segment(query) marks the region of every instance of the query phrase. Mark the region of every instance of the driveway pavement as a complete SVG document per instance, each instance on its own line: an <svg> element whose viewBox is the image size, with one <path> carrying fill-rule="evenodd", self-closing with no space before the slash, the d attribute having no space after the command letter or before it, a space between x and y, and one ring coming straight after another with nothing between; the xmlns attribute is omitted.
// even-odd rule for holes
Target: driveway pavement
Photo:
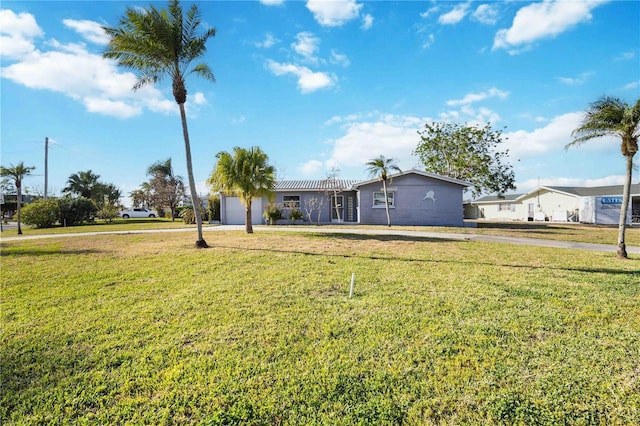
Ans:
<svg viewBox="0 0 640 426"><path fill-rule="evenodd" d="M459 240L464 241L479 241L543 247L547 247L616 253L617 248L616 244L597 244L527 238L454 233L388 229L370 229L342 226L335 227L325 226L311 227L303 226L254 226L254 233L277 231L290 232L311 232L371 235L382 235L439 239ZM49 238L60 238L99 235L118 234L122 235L131 234L142 234L176 232L195 231L194 228L172 228L174 229L153 230L117 231L59 234L49 234L11 237L5 238L0 236L0 242ZM202 232L209 233L236 230L244 231L244 225L221 225L219 226L205 226ZM627 246L627 254L640 254L640 247Z"/></svg>

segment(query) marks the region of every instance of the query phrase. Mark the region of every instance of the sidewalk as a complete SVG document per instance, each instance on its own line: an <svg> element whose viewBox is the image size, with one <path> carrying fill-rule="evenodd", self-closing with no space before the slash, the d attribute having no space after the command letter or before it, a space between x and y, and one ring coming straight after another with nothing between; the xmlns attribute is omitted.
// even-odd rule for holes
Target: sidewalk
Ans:
<svg viewBox="0 0 640 426"><path fill-rule="evenodd" d="M617 248L616 244L600 244L525 238L441 232L415 231L388 229L367 229L355 227L341 227L319 226L315 227L299 226L270 226L258 225L253 227L255 233L276 231L277 232L303 232L372 235L390 235L419 238L444 239L466 241L479 241L497 243L581 250L616 253ZM174 229L153 230L117 231L39 235L11 237L7 238L0 237L0 242L5 242L51 238L62 238L101 235L110 235L143 234L177 232L194 231L194 228L172 228ZM203 232L244 231L244 225L222 225L218 226L208 226L203 228ZM640 247L627 246L627 254L640 254Z"/></svg>

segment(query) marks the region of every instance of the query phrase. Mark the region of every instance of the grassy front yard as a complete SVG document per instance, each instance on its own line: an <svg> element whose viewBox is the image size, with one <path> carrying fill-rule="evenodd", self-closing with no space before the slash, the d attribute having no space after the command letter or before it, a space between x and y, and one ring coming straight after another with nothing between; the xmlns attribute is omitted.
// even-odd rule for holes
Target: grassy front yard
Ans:
<svg viewBox="0 0 640 426"><path fill-rule="evenodd" d="M0 338L0 422L4 424L90 423L101 424L527 424L639 424L640 416L640 257L621 262L613 254L471 242L357 235L223 232L205 235L212 249L193 250L194 231L167 234L111 235L2 243L2 334ZM356 273L354 298L348 297L351 274Z"/></svg>

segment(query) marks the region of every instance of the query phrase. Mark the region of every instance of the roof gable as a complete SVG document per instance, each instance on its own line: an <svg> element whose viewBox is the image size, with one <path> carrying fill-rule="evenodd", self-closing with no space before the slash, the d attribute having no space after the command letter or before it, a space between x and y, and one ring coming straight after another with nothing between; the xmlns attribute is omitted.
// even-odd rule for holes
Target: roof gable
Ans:
<svg viewBox="0 0 640 426"><path fill-rule="evenodd" d="M542 186L538 187L526 194L521 195L518 199L522 198L526 198L540 191L546 191L564 194L570 196L579 197L602 196L621 196L623 193L623 185L613 185L611 186L583 187L563 186ZM640 184L632 184L630 190L630 195L635 196L640 195Z"/></svg>
<svg viewBox="0 0 640 426"><path fill-rule="evenodd" d="M540 186L525 194L506 194L502 197L495 195L490 195L479 198L470 202L474 204L508 202L519 201L535 194L540 191L546 191L564 194L569 196L578 197L603 196L621 196L623 192L623 185L614 185L610 186L585 187L563 186ZM640 184L631 184L630 196L640 196Z"/></svg>
<svg viewBox="0 0 640 426"><path fill-rule="evenodd" d="M455 184L460 186L467 187L473 185L469 182L460 180L432 173L415 169L410 170L394 174L389 176L389 179L394 179L403 176L407 175L412 174L429 178ZM358 182L353 185L353 188L357 189L358 187L381 181L379 178L374 178L372 179Z"/></svg>

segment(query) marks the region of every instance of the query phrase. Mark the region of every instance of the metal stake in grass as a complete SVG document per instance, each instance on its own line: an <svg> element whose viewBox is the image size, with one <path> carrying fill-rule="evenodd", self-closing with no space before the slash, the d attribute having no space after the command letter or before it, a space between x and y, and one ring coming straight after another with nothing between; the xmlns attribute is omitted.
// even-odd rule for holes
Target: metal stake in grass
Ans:
<svg viewBox="0 0 640 426"><path fill-rule="evenodd" d="M355 273L352 273L351 281L350 286L349 298L352 298L354 287L355 277Z"/></svg>

